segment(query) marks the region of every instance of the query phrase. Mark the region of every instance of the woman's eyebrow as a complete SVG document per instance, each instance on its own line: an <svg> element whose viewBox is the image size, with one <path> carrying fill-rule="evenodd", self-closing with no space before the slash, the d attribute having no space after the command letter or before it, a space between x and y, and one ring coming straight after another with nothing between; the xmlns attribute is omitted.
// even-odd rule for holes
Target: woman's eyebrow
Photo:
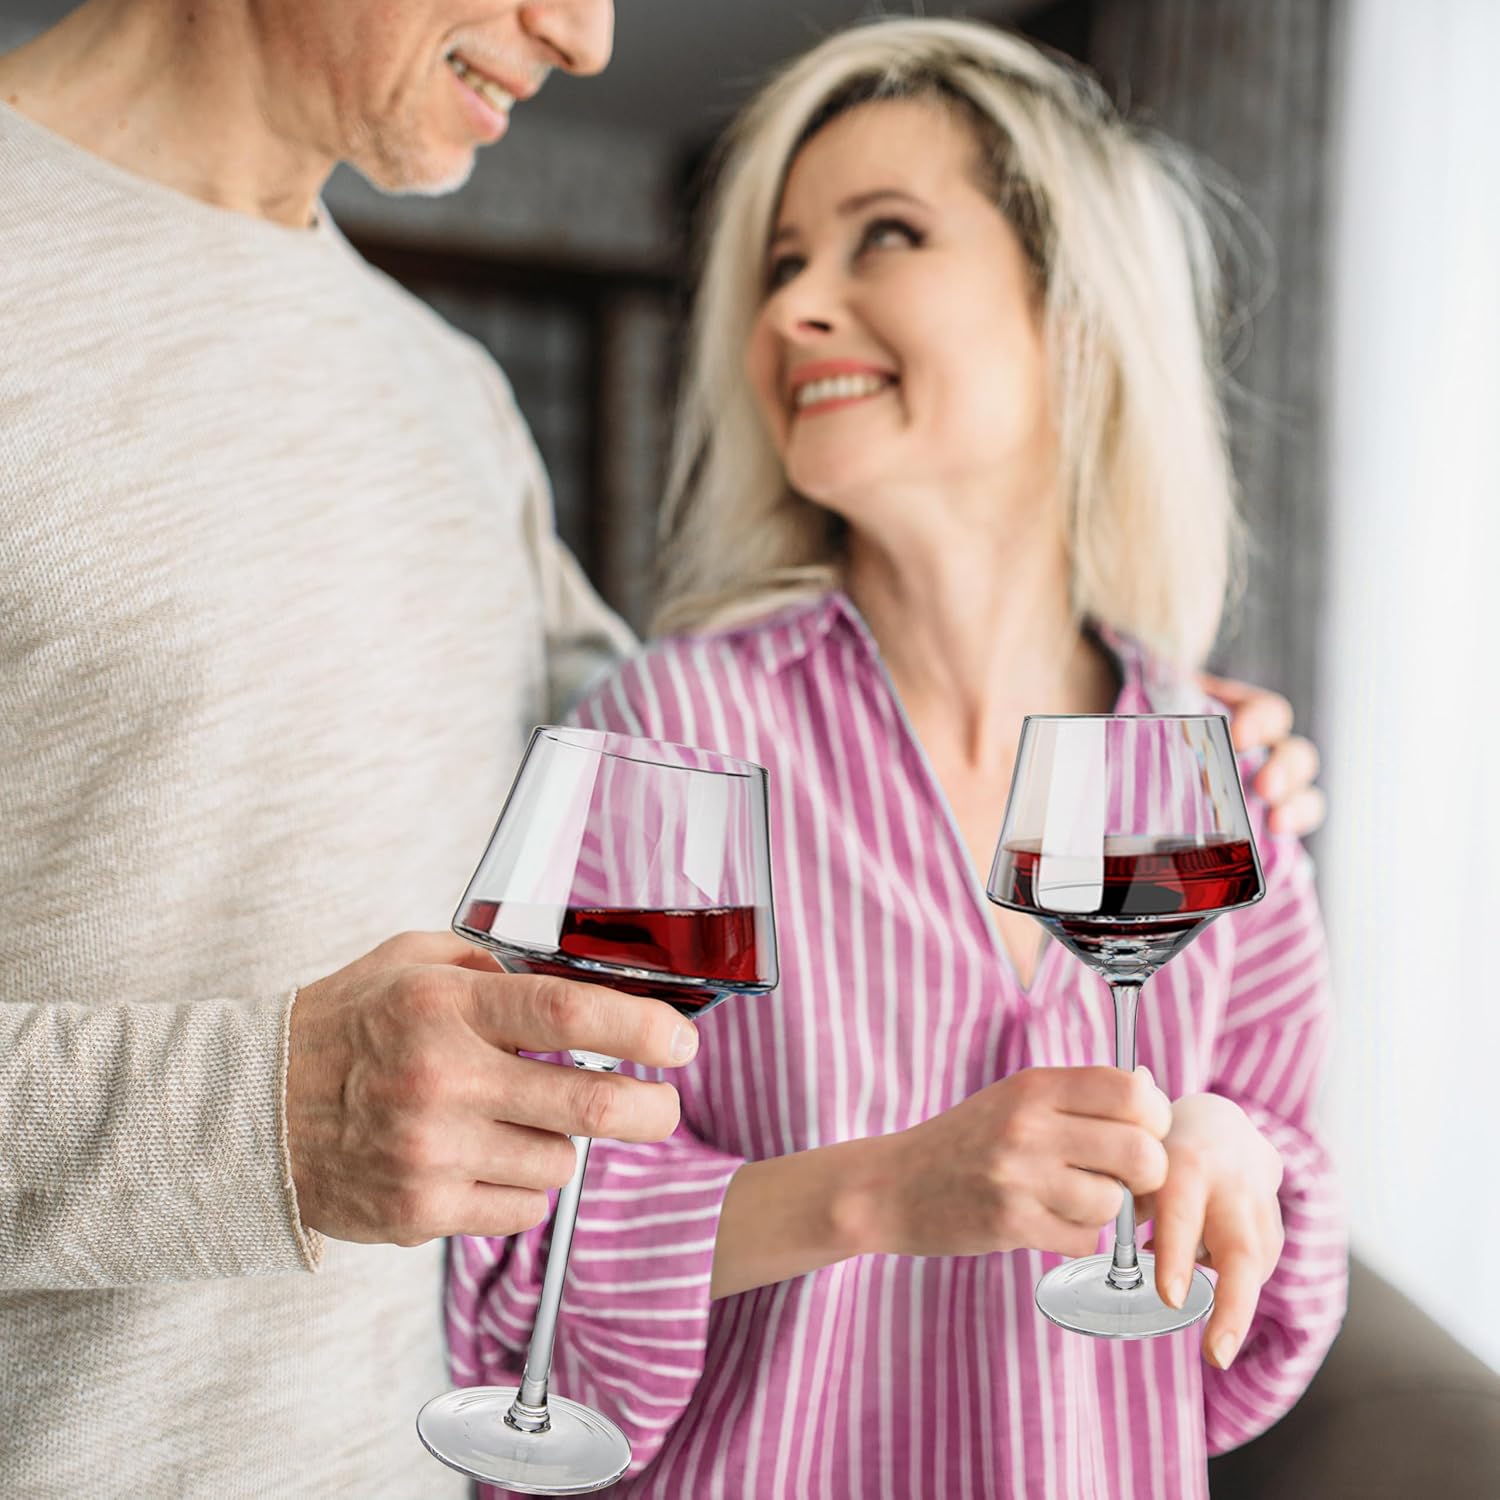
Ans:
<svg viewBox="0 0 1500 1500"><path fill-rule="evenodd" d="M930 207L923 199L903 189L892 187L879 187L855 194L840 201L834 208L839 217L848 217L859 213L881 201L894 200L924 209ZM798 231L795 224L784 223L776 229L769 242L769 248L774 248L786 239L795 237Z"/></svg>

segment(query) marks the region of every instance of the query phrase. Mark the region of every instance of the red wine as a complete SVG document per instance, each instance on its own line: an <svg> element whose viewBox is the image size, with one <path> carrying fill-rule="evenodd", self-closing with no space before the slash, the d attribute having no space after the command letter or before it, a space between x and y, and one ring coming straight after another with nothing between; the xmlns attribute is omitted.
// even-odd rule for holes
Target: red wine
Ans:
<svg viewBox="0 0 1500 1500"><path fill-rule="evenodd" d="M1039 844L1027 842L1005 847L1001 855L1010 855L1014 870L1006 903L1041 914L1082 918L1095 926L1114 918L1190 915L1241 906L1255 899L1259 889L1259 875L1250 841L1211 836L1202 839L1138 836L1110 836L1105 839L1102 869L1087 885L1095 898L1093 911L1080 912L1056 899L1054 886L1037 895L1036 879L1041 861ZM1077 892L1079 884L1070 884L1068 890Z"/></svg>
<svg viewBox="0 0 1500 1500"><path fill-rule="evenodd" d="M1219 914L1258 900L1263 888L1253 847L1247 839L1210 835L1201 837L1120 835L1105 838L1102 862L1070 872L1064 861L1044 862L1037 842L1022 842L1002 847L990 892L996 903L1034 915L1078 957L1113 978L1153 972Z"/></svg>
<svg viewBox="0 0 1500 1500"><path fill-rule="evenodd" d="M460 932L492 950L513 970L586 980L630 993L660 999L687 1015L699 1014L733 994L770 989L757 942L757 908L747 906L694 909L652 909L584 907L565 909L554 945L539 946L512 940L505 933L556 929L557 908L487 901L471 902L455 925Z"/></svg>

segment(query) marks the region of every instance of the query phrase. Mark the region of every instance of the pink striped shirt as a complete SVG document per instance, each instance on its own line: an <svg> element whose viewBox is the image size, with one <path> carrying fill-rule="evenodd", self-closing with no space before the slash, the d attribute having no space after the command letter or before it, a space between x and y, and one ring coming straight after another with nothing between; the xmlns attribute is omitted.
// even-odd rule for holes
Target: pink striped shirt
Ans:
<svg viewBox="0 0 1500 1500"><path fill-rule="evenodd" d="M1206 1457L1257 1435L1292 1406L1321 1362L1343 1316L1347 1251L1335 1183L1311 1118L1330 1028L1325 948L1308 859L1296 841L1269 835L1262 806L1252 804L1268 892L1260 904L1218 920L1146 986L1139 1013L1139 1055L1171 1097L1210 1089L1236 1100L1282 1154L1286 1246L1236 1363L1222 1374L1201 1363L1197 1330L1134 1344L1063 1334L1035 1311L1033 1285L1060 1258L1030 1250L951 1259L869 1255L711 1304L709 1290L717 1220L728 1183L742 1162L907 1128L1022 1067L1113 1062L1112 1010L1103 982L1049 941L1029 991L1020 988L941 790L901 711L868 630L846 597L835 593L733 632L656 643L580 706L580 723L716 748L768 766L782 984L771 997L729 1001L705 1021L699 1058L671 1076L682 1094L683 1125L668 1143L645 1147L598 1141L591 1157L555 1354L553 1389L598 1406L627 1430L635 1457L619 1496L1072 1500L1179 1500L1207 1495ZM463 1385L515 1379L541 1289L543 1231L507 1239L454 1242L447 1321L455 1379ZM1211 704L1114 639L1122 676L1119 713L1204 711Z"/></svg>

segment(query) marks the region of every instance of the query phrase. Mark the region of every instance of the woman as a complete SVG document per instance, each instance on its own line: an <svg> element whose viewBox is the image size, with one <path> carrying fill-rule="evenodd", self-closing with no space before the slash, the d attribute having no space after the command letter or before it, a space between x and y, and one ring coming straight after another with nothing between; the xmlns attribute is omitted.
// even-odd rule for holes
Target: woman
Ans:
<svg viewBox="0 0 1500 1500"><path fill-rule="evenodd" d="M1287 1410L1317 1368L1341 1318L1345 1251L1328 1163L1309 1121L1329 1023L1322 936L1306 858L1251 797L1268 887L1263 903L1220 920L1151 983L1141 1010L1141 1074L1115 1071L1107 991L1026 919L986 906L981 894L1025 712L1193 711L1210 703L1188 674L1214 638L1234 567L1233 495L1206 331L1214 309L1211 253L1188 175L1122 125L1091 83L1014 39L966 22L891 20L837 35L792 66L748 108L726 162L705 270L676 462L667 636L589 698L583 724L719 747L769 766L783 982L774 997L723 1006L696 1061L679 1074L683 1127L661 1147L596 1146L557 1346L555 1387L613 1414L636 1447L624 1494L661 1496L1203 1496L1206 1453L1250 1438ZM1200 1249L1220 1276L1207 1328L1128 1345L1062 1334L1037 1316L1031 1288L1058 1256L1093 1252L1121 1203L1119 1178L1156 1220L1159 1290L1174 1303ZM449 1333L460 1379L500 1381L517 1370L538 1296L544 1230L509 1241L455 1245Z"/></svg>

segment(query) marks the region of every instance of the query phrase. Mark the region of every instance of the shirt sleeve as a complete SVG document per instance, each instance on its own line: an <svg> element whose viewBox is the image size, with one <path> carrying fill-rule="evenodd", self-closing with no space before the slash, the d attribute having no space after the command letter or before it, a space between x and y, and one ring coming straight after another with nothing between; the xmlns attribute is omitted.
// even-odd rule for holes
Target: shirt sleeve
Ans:
<svg viewBox="0 0 1500 1500"><path fill-rule="evenodd" d="M300 1224L286 1143L284 1107L287 1033L291 995L256 1005L209 999L189 1004L89 1005L6 1001L0 1008L0 1288L74 1289L315 1270L323 1253L321 1237Z"/></svg>
<svg viewBox="0 0 1500 1500"><path fill-rule="evenodd" d="M657 1455L671 1429L688 1408L704 1368L711 1306L710 1287L718 1220L730 1181L744 1161L706 1145L683 1126L667 1141L644 1147L599 1139L591 1150L554 1350L552 1388L608 1414L625 1432L632 1446L631 1472L639 1472ZM505 1240L461 1238L452 1243L446 1305L447 1331L455 1384L517 1383L540 1297L551 1219L537 1229Z"/></svg>
<svg viewBox="0 0 1500 1500"><path fill-rule="evenodd" d="M1347 1289L1347 1235L1335 1173L1314 1122L1314 1110L1327 1059L1331 1027L1326 945L1310 861L1298 841L1269 835L1262 815L1257 837L1266 885L1264 899L1237 918L1237 947L1225 1018L1214 1052L1212 1091L1234 1100L1279 1152L1285 1171L1279 1197L1286 1239L1278 1266L1261 1291L1258 1307L1238 1356L1227 1372L1204 1367L1207 1443L1212 1454L1236 1447L1267 1429L1293 1406L1318 1370L1343 1320Z"/></svg>
<svg viewBox="0 0 1500 1500"><path fill-rule="evenodd" d="M632 1474L653 1460L691 1401L705 1365L711 1305L710 1290L718 1223L729 1184L745 1160L702 1141L685 1121L667 1141L644 1146L599 1139L592 1145L554 1352L554 1389L603 1410L624 1429L632 1445ZM454 1380L459 1384L517 1381L540 1296L551 1218L537 1229L505 1240L458 1239L452 1245L446 1311ZM671 701L640 691L645 674L637 661L610 675L569 716L582 726L635 735L667 735ZM679 1080L686 1071L630 1070L642 1076Z"/></svg>

